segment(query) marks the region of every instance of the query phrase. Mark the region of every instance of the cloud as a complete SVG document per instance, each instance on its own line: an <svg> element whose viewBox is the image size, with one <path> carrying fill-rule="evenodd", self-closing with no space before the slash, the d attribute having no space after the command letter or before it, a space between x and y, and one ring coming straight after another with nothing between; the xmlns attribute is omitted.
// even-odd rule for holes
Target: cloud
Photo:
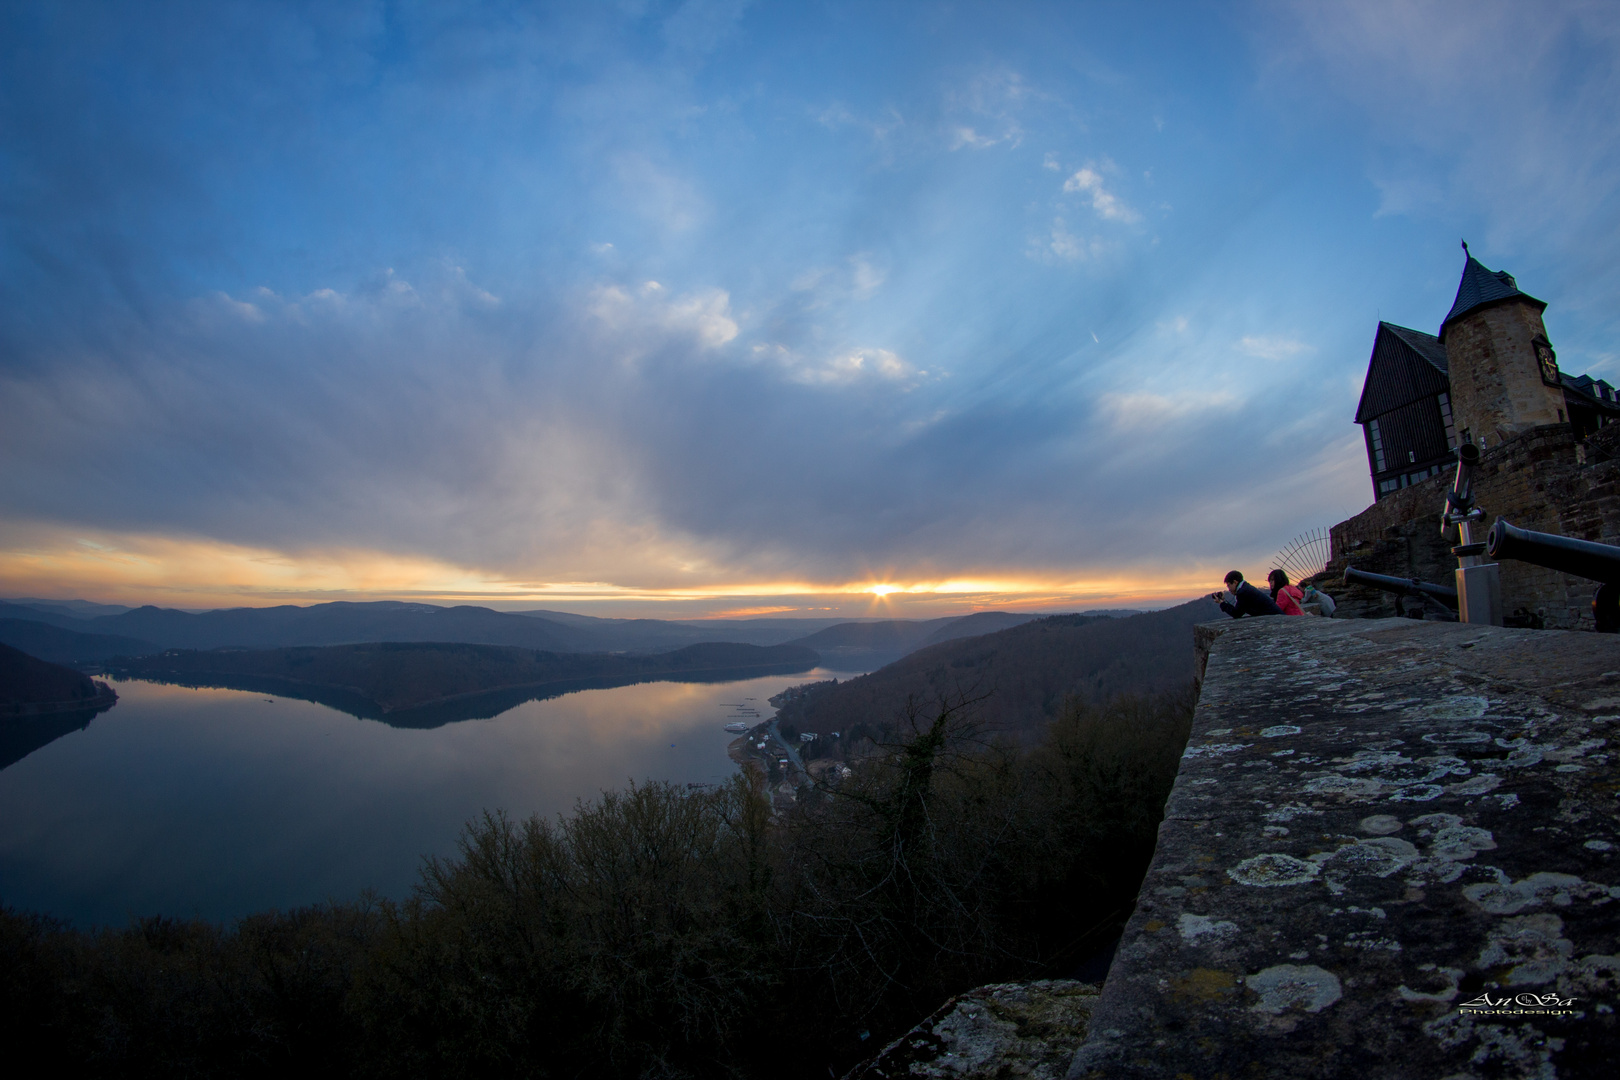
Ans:
<svg viewBox="0 0 1620 1080"><path fill-rule="evenodd" d="M1078 236L1069 230L1065 219L1059 217L1054 219L1049 235L1031 244L1031 254L1038 257L1050 257L1069 262L1077 262L1094 260L1108 252L1111 245L1101 237L1094 236L1089 238Z"/></svg>
<svg viewBox="0 0 1620 1080"><path fill-rule="evenodd" d="M850 261L852 269L851 275L854 294L861 298L869 297L881 287L887 278L887 272L874 266L867 254L852 256Z"/></svg>
<svg viewBox="0 0 1620 1080"><path fill-rule="evenodd" d="M855 127L865 132L877 143L885 143L893 133L905 126L905 118L894 106L887 106L870 115L858 115L843 103L836 102L817 111L812 115L818 124L833 132L847 126Z"/></svg>
<svg viewBox="0 0 1620 1080"><path fill-rule="evenodd" d="M847 386L860 383L881 382L904 384L901 388L909 388L930 373L916 368L891 350L871 347L851 349L818 359L810 359L779 343L757 343L750 349L755 361L768 363L784 371L792 382L812 386Z"/></svg>
<svg viewBox="0 0 1620 1080"><path fill-rule="evenodd" d="M1608 4L1550 2L1528 6L1504 0L1483 0L1465 5L1375 0L1345 4L1285 3L1272 5L1274 17L1256 25L1271 73L1267 83L1285 109L1320 111L1322 94L1358 109L1377 150L1365 158L1366 172L1382 193L1381 214L1455 213L1465 207L1489 214L1493 242L1504 246L1549 233L1575 240L1587 219L1620 188L1620 132L1613 123L1611 103L1620 97L1620 8Z"/></svg>
<svg viewBox="0 0 1620 1080"><path fill-rule="evenodd" d="M1140 214L1133 210L1105 188L1102 175L1090 165L1080 169L1064 182L1063 192L1089 194L1093 210L1105 220L1129 224L1140 220Z"/></svg>
<svg viewBox="0 0 1620 1080"><path fill-rule="evenodd" d="M985 150L1000 144L1015 148L1021 145L1025 134L1019 115L1028 99L1043 96L1035 94L1019 73L1005 70L992 70L975 75L964 85L946 92L944 106L946 114L954 118L949 125L949 147L952 151L963 149ZM957 117L971 118L971 122L965 122Z"/></svg>
<svg viewBox="0 0 1620 1080"><path fill-rule="evenodd" d="M1314 352L1313 347L1301 341L1279 336L1245 335L1238 342L1238 349L1245 354L1267 360L1288 360Z"/></svg>
<svg viewBox="0 0 1620 1080"><path fill-rule="evenodd" d="M266 4L201 7L184 18L97 8L105 32L86 35L73 15L0 16L0 128L7 132L0 233L0 522L39 527L39 552L88 539L124 556L159 558L179 583L188 561L229 584L262 561L267 589L490 588L509 582L589 599L786 582L1036 582L1091 596L1076 583L1140 580L1251 544L1270 551L1342 497L1274 467L1316 461L1323 431L1347 426L1337 370L1314 431L1233 438L1226 405L1282 392L1308 365L1245 362L1241 340L1251 326L1305 326L1343 296L1275 295L1293 276L1287 220L1254 243L1254 173L1239 166L1277 151L1264 126L1221 126L1253 103L1221 95L1253 74L1226 37L1206 128L1185 113L1200 52L1167 36L1160 67L1076 70L1075 55L1117 43L1085 4L1033 25L987 9L943 8L926 29L851 8L855 38L828 50L791 19L720 8L478 4L411 6L335 31L312 9ZM1143 271L1116 237L1150 211L1096 147L1107 144L1119 160L1153 164L1153 198L1187 208ZM1235 293L1299 309L1208 317ZM1204 142L1136 136L1162 110ZM1334 223L1348 212L1328 192L1310 218ZM1344 501L1366 500L1354 452ZM1195 315L1181 335L1156 329L1178 310ZM965 75L955 57L1004 57ZM0 538L12 556L36 541Z"/></svg>
<svg viewBox="0 0 1620 1080"><path fill-rule="evenodd" d="M953 131L949 149L956 150L964 148L977 149L987 149L996 145L1004 140L1005 136L986 136L978 134L972 127L958 126Z"/></svg>
<svg viewBox="0 0 1620 1080"><path fill-rule="evenodd" d="M1241 401L1229 391L1185 391L1169 394L1140 391L1103 394L1099 400L1099 411L1110 419L1115 429L1151 431L1202 414L1229 414Z"/></svg>
<svg viewBox="0 0 1620 1080"><path fill-rule="evenodd" d="M710 289L679 296L670 296L667 289L657 281L648 281L631 291L619 285L600 286L593 291L587 309L613 341L627 344L640 354L671 337L685 339L703 351L718 350L738 337L739 328L730 311L730 296L725 290Z"/></svg>
<svg viewBox="0 0 1620 1080"><path fill-rule="evenodd" d="M749 4L749 0L687 0L663 22L663 33L671 48L677 51L705 55L714 52L736 33L737 26Z"/></svg>
<svg viewBox="0 0 1620 1080"><path fill-rule="evenodd" d="M673 232L688 232L710 217L710 207L697 185L674 169L654 162L642 152L628 152L621 155L616 164L616 173L628 204L644 218L655 225Z"/></svg>

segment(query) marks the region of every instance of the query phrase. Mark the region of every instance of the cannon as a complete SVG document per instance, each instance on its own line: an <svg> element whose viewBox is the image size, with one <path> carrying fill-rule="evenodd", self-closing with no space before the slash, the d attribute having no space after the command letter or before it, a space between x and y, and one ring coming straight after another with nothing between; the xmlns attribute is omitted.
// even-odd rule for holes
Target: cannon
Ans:
<svg viewBox="0 0 1620 1080"><path fill-rule="evenodd" d="M1600 582L1591 602L1597 631L1608 633L1620 632L1620 548L1613 545L1522 529L1498 517L1489 531L1486 541L1487 554L1494 559L1512 559Z"/></svg>
<svg viewBox="0 0 1620 1080"><path fill-rule="evenodd" d="M1344 579L1347 584L1361 584L1402 596L1416 597L1427 602L1443 605L1446 610L1443 617L1448 621L1457 617L1452 614L1458 607L1458 594L1455 589L1418 580L1373 573L1347 566L1344 573Z"/></svg>

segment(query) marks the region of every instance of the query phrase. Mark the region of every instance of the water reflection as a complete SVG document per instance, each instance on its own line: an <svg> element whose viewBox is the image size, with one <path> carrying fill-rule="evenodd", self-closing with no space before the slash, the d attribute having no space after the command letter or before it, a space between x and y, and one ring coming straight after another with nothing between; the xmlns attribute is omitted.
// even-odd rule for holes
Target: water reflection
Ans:
<svg viewBox="0 0 1620 1080"><path fill-rule="evenodd" d="M542 685L509 687L456 695L452 698L400 710L386 711L361 693L340 687L298 685L287 679L228 673L212 673L201 679L180 678L156 681L183 687L236 689L264 695L288 697L321 704L358 718L379 720L397 728L430 728L465 720L494 718L524 703L562 697L591 689L611 689L649 681L641 675L587 677L553 681ZM713 684L731 683L772 675L805 675L811 668L799 663L665 675L670 682Z"/></svg>
<svg viewBox="0 0 1620 1080"><path fill-rule="evenodd" d="M7 716L0 719L0 771L70 732L84 730L94 717L112 706L34 716Z"/></svg>
<svg viewBox="0 0 1620 1080"><path fill-rule="evenodd" d="M236 690L200 689L125 680L115 683L120 703L86 727L75 728L0 773L0 902L88 923L121 923L132 915L159 913L227 920L256 910L355 897L365 887L395 898L409 893L424 855L453 853L462 824L489 807L519 815L564 813L579 799L636 778L715 783L730 776L726 703L767 698L790 685L829 677L820 671L715 684L656 682L526 702L497 717L424 729L402 729L348 716L319 704Z"/></svg>

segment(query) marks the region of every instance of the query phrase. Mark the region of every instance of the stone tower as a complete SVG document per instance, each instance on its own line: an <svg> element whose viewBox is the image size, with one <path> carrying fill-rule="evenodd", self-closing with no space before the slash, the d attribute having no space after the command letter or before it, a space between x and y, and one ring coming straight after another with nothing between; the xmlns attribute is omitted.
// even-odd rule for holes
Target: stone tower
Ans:
<svg viewBox="0 0 1620 1080"><path fill-rule="evenodd" d="M1491 446L1535 426L1565 422L1565 399L1555 358L1541 318L1546 303L1521 292L1510 273L1490 271L1469 254L1454 304L1439 330L1449 370L1452 415L1459 438L1467 436L1477 444Z"/></svg>

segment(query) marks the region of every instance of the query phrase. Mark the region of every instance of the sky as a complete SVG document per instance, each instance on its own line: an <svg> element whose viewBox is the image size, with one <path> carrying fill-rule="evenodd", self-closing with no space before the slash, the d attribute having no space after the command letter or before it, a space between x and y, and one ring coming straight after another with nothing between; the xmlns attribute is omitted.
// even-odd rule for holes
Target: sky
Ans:
<svg viewBox="0 0 1620 1080"><path fill-rule="evenodd" d="M0 594L198 608L389 598L634 616L897 615L1164 605L1212 590L1233 566L1259 578L1286 542L1360 512L1373 497L1355 406L1379 319L1436 333L1464 265L1459 241L1539 299L1563 370L1620 380L1620 6L1606 3L746 3L739 0L602 3L67 3L0 2Z"/></svg>

